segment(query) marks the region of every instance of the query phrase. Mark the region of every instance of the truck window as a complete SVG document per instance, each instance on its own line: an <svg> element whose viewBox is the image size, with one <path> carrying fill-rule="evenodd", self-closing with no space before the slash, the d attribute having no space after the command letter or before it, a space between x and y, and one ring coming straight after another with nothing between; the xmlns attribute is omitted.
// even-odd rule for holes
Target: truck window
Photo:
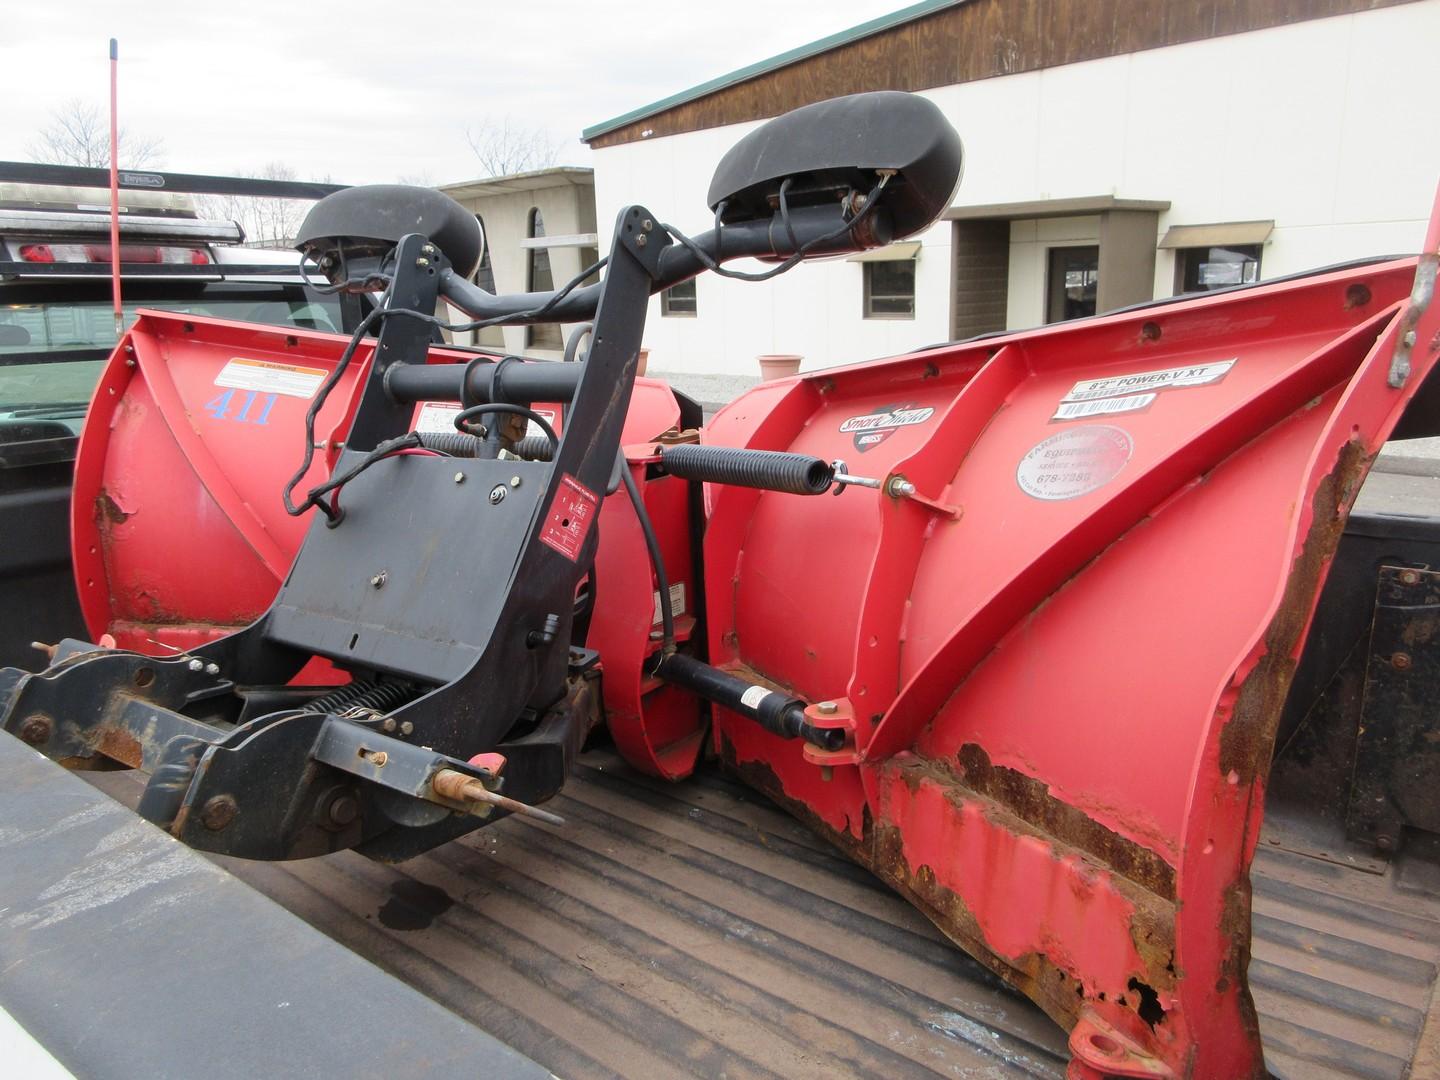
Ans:
<svg viewBox="0 0 1440 1080"><path fill-rule="evenodd" d="M108 282L29 283L0 289L0 424L16 420L56 420L77 433L102 366L116 344L112 304L107 294ZM341 327L338 297L321 295L294 283L178 282L135 282L126 290L124 308L127 326L134 322L136 310L146 307L244 321L333 332Z"/></svg>

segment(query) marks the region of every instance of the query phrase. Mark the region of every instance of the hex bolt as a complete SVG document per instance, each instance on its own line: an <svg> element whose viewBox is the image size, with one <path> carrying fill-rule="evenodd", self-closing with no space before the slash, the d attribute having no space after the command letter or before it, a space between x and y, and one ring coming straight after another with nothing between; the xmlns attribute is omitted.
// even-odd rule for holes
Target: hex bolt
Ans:
<svg viewBox="0 0 1440 1080"><path fill-rule="evenodd" d="M378 768L382 768L388 763L388 754L384 751L375 751L365 748L361 748L358 755Z"/></svg>
<svg viewBox="0 0 1440 1080"><path fill-rule="evenodd" d="M1399 579L1402 584L1412 586L1419 583L1419 574L1414 570L1404 570L1399 575Z"/></svg>
<svg viewBox="0 0 1440 1080"><path fill-rule="evenodd" d="M466 477L463 472L458 472L454 474L453 480L455 484L464 484Z"/></svg>
<svg viewBox="0 0 1440 1080"><path fill-rule="evenodd" d="M212 676L218 675L220 671L219 665L213 662L212 662L205 665L205 673Z"/></svg>
<svg viewBox="0 0 1440 1080"><path fill-rule="evenodd" d="M1392 667L1401 671L1408 670L1412 665L1412 659L1410 655L1404 652L1397 652L1392 655L1391 660Z"/></svg>
<svg viewBox="0 0 1440 1080"><path fill-rule="evenodd" d="M238 806L234 797L227 794L212 797L203 804L200 818L203 824L209 831L219 831L224 829L232 822L238 811Z"/></svg>
<svg viewBox="0 0 1440 1080"><path fill-rule="evenodd" d="M387 581L388 573L383 570L371 577L370 584L373 588L378 589L382 588Z"/></svg>
<svg viewBox="0 0 1440 1080"><path fill-rule="evenodd" d="M397 723L393 717L387 717L382 722L381 727L383 731L388 733L396 731Z"/></svg>
<svg viewBox="0 0 1440 1080"><path fill-rule="evenodd" d="M412 722L406 721L400 725L400 733L404 736L408 736L412 734L414 730L414 726Z"/></svg>
<svg viewBox="0 0 1440 1080"><path fill-rule="evenodd" d="M642 232L636 238L636 245L640 247L645 247L648 242L648 236Z"/></svg>
<svg viewBox="0 0 1440 1080"><path fill-rule="evenodd" d="M511 476L509 483L511 488L519 488L521 485L521 478L518 476Z"/></svg>
<svg viewBox="0 0 1440 1080"><path fill-rule="evenodd" d="M503 501L506 496L507 488L503 485L496 485L489 494L489 502L493 505L497 505Z"/></svg>
<svg viewBox="0 0 1440 1080"><path fill-rule="evenodd" d="M39 745L48 741L51 737L52 725L48 717L36 713L25 720L19 731L20 738L29 745Z"/></svg>
<svg viewBox="0 0 1440 1080"><path fill-rule="evenodd" d="M1393 849L1394 845L1393 837L1383 834L1375 836L1375 843L1376 847L1383 851L1389 851Z"/></svg>
<svg viewBox="0 0 1440 1080"><path fill-rule="evenodd" d="M204 668L204 662L198 658L194 658L189 661L187 666L190 671L195 672L201 672Z"/></svg>
<svg viewBox="0 0 1440 1080"><path fill-rule="evenodd" d="M430 264L430 260L424 257L420 257L415 260L415 266L424 268Z"/></svg>
<svg viewBox="0 0 1440 1080"><path fill-rule="evenodd" d="M436 253L435 245L426 243L428 244L423 245L421 250L426 255L432 255Z"/></svg>
<svg viewBox="0 0 1440 1080"><path fill-rule="evenodd" d="M647 233L651 231L654 227L652 219L643 219L641 226L642 230Z"/></svg>
<svg viewBox="0 0 1440 1080"><path fill-rule="evenodd" d="M821 715L833 715L837 713L838 709L837 703L833 701L823 701L816 704L815 708L817 713Z"/></svg>

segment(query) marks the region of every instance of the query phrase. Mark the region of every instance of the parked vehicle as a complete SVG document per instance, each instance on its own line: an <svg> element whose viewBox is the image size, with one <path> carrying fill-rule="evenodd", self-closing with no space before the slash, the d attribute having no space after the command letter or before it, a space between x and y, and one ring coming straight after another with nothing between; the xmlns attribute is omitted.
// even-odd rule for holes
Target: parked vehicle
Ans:
<svg viewBox="0 0 1440 1080"><path fill-rule="evenodd" d="M708 196L717 228L690 239L643 205L619 213L603 281L495 297L468 281L482 245L473 217L436 192L390 186L342 190L315 205L297 243L337 290L383 297L349 334L263 329L195 315L142 314L103 371L77 459L72 523L77 586L91 639L54 642L43 670L0 669L0 725L27 746L72 767L128 766L139 816L224 865L558 1072L882 1074L993 1068L1071 1078L1422 1075L1440 1030L1429 1022L1437 959L1431 701L1438 597L1433 525L1341 545L1346 521L1376 454L1391 433L1435 434L1422 405L1440 347L1440 206L1419 257L1380 260L764 383L700 426L694 404L635 373L649 296L742 257L788 267L913 235L949 207L962 168L959 136L924 98L881 92L818 103L763 124L722 158ZM190 866L171 844L78 874L86 855L159 839L134 820L8 837L0 941L23 1022L47 976L82 954L83 915ZM890 886L976 961L947 1009L933 988L953 976L946 944L902 923L824 854L734 797L696 796L693 778L707 755ZM484 322L594 321L584 361L565 365L434 346L438 299ZM0 821L72 780L11 742L0 750ZM429 937L418 958L367 920L404 934L447 918L458 898L455 932ZM984 972L1022 992L1067 1033L1049 1041ZM506 974L466 982L478 940L503 955ZM364 1037L391 1052L405 1030L367 1017ZM576 760L602 726L616 757ZM702 854L685 823L720 815ZM1278 733L1277 812L1262 833ZM168 935L155 932L150 951L173 974ZM225 1005L260 1024L250 993ZM358 859L423 867L410 879Z"/></svg>
<svg viewBox="0 0 1440 1080"><path fill-rule="evenodd" d="M33 625L41 637L57 637L82 631L70 581L67 533L70 473L77 437L102 366L117 345L113 308L108 176L105 170L0 162L0 584L13 604L33 613ZM340 188L330 185L125 171L119 195L122 293L126 326L145 308L339 332L346 324L339 297L316 291L302 281L295 252L246 246L243 228L232 220L204 219L194 192L317 199ZM0 663L26 663L33 635L9 626L0 630Z"/></svg>

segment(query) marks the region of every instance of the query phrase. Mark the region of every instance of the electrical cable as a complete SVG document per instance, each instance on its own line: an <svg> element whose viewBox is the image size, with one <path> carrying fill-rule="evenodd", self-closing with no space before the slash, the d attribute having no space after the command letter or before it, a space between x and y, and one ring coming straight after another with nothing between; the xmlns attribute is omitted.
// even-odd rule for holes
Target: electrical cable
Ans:
<svg viewBox="0 0 1440 1080"><path fill-rule="evenodd" d="M747 272L724 268L694 240L672 225L661 223L659 227L689 251L704 268L722 277L751 282L766 281L790 270L816 248L840 238L851 231L873 212L891 174L886 173L870 191L863 206L857 214L835 230L813 239L799 248L779 264L763 272ZM782 222L793 239L794 235L789 219L788 205L784 205L782 193ZM717 230L717 249L723 231ZM782 183L782 192L786 186Z"/></svg>
<svg viewBox="0 0 1440 1080"><path fill-rule="evenodd" d="M676 639L673 606L671 601L669 584L657 535L635 480L627 463L621 461L621 478L638 519L654 571L658 592L662 623L663 645L656 662L676 652Z"/></svg>

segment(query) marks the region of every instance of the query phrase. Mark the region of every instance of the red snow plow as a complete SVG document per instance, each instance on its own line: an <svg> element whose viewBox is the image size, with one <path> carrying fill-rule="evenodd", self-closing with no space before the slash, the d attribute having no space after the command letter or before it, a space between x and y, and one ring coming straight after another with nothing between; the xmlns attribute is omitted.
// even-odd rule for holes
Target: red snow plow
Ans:
<svg viewBox="0 0 1440 1080"><path fill-rule="evenodd" d="M191 846L252 859L297 859L349 848L380 860L404 860L509 814L543 816L583 738L602 722L629 763L660 778L683 780L707 752L866 866L1070 1031L1072 1077L1233 1077L1265 1075L1249 989L1250 877L1281 710L1351 504L1380 447L1401 421L1440 353L1440 311L1431 302L1440 250L1439 217L1419 258L1372 262L763 384L702 425L693 403L634 372L649 296L744 256L787 268L809 256L873 248L924 229L948 206L960 174L960 140L928 102L888 92L824 102L778 118L743 139L721 163L709 195L717 228L690 239L641 206L621 211L603 281L542 294L491 296L465 280L480 254L473 218L433 191L349 188L315 206L300 245L333 286L377 298L354 338L147 312L121 344L102 378L78 453L73 518L76 577L94 644L62 641L44 673L0 672L0 717L10 733L68 765L118 762L149 774L140 812ZM433 345L437 296L483 323L594 320L589 353L568 365Z"/></svg>

